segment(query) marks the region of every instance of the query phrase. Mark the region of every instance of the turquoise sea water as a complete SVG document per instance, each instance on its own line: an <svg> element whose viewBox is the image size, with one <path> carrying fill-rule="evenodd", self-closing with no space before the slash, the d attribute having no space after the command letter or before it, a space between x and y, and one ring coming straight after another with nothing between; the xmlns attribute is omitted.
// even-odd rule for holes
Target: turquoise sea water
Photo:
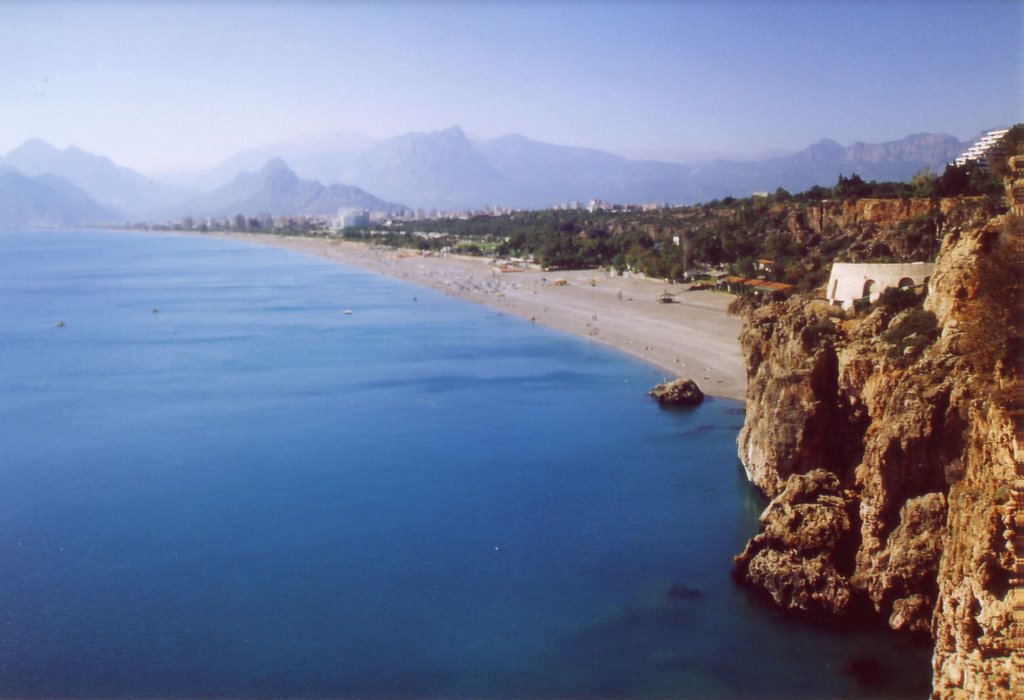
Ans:
<svg viewBox="0 0 1024 700"><path fill-rule="evenodd" d="M0 696L188 697L788 697L925 695L929 652L873 631L847 632L786 619L731 583L730 558L753 532L762 503L744 480L734 450L743 410L737 402L713 399L693 411L662 411L645 393L663 374L613 351L417 287L290 252L213 239L100 232L0 232ZM867 684L842 671L849 658L867 654L881 662L881 681Z"/></svg>

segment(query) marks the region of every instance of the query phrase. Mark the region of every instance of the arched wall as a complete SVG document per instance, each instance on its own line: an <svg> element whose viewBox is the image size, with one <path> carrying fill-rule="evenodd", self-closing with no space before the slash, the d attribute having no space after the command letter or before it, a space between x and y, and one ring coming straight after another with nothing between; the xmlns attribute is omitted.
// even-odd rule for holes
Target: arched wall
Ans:
<svg viewBox="0 0 1024 700"><path fill-rule="evenodd" d="M875 301L884 290L891 287L907 286L907 279L912 287L924 284L934 271L934 263L861 264L857 263L834 263L826 289L829 301L840 304L845 308L852 306L854 301L867 295L871 301Z"/></svg>

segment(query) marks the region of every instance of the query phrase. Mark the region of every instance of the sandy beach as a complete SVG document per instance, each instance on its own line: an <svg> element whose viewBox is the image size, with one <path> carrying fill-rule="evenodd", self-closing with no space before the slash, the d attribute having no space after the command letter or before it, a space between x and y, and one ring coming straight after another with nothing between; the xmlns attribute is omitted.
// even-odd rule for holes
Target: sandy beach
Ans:
<svg viewBox="0 0 1024 700"><path fill-rule="evenodd" d="M706 394L740 400L745 400L745 372L738 341L742 320L725 312L733 296L711 291L685 291L685 287L636 276L622 277L601 270L549 272L539 270L503 271L486 259L461 256L425 256L409 250L376 247L355 242L264 234L219 233L211 235L298 251L414 283L616 348L664 370L666 378L686 377L694 379ZM674 303L660 303L659 296L666 291L674 295Z"/></svg>

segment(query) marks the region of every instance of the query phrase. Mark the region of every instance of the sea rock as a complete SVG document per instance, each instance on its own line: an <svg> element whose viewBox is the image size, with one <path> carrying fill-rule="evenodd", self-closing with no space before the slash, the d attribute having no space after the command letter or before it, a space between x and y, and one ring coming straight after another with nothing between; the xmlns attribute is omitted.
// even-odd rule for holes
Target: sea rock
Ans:
<svg viewBox="0 0 1024 700"><path fill-rule="evenodd" d="M704 399L704 394L695 382L691 379L678 379L671 382L659 384L650 391L650 395L654 397L661 405L699 405Z"/></svg>
<svg viewBox="0 0 1024 700"><path fill-rule="evenodd" d="M818 468L806 474L790 476L782 492L772 500L760 517L761 531L747 545L744 551L734 559L735 574L739 580L765 592L780 606L792 610L841 614L847 611L853 598L848 578L842 571L838 556L843 551L839 545L850 538L852 519L850 513L850 505L844 497L837 475Z"/></svg>

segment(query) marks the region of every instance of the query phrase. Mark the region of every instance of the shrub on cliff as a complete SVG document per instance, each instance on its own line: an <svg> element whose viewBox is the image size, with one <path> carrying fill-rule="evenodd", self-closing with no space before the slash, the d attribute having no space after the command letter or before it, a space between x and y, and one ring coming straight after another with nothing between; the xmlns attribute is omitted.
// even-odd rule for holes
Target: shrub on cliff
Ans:
<svg viewBox="0 0 1024 700"><path fill-rule="evenodd" d="M1000 199L1005 191L1000 177L987 168L974 161L969 161L963 165L949 164L941 175L933 183L933 196L938 197L975 196L993 196Z"/></svg>
<svg viewBox="0 0 1024 700"><path fill-rule="evenodd" d="M920 308L914 308L897 316L888 329L882 335L883 341L890 345L888 355L894 358L915 354L934 341L939 336L939 330L937 326L937 319L934 313Z"/></svg>
<svg viewBox="0 0 1024 700"><path fill-rule="evenodd" d="M890 287L882 292L877 302L878 307L889 313L895 314L908 309L918 306L921 302L921 297L915 290L908 288L904 288Z"/></svg>
<svg viewBox="0 0 1024 700"><path fill-rule="evenodd" d="M825 318L817 321L803 328L801 332L801 343L804 349L809 352L817 348L824 339L833 336L836 329L831 319Z"/></svg>
<svg viewBox="0 0 1024 700"><path fill-rule="evenodd" d="M903 259L924 260L933 260L937 252L941 238L941 233L944 222L943 217L936 209L924 214L918 215L897 223L895 227L896 238L895 243L899 244L899 254Z"/></svg>
<svg viewBox="0 0 1024 700"><path fill-rule="evenodd" d="M1024 124L1015 124L1001 140L998 147L989 157L990 168L995 175L1002 178L1010 177L1009 158L1015 155L1024 155Z"/></svg>

